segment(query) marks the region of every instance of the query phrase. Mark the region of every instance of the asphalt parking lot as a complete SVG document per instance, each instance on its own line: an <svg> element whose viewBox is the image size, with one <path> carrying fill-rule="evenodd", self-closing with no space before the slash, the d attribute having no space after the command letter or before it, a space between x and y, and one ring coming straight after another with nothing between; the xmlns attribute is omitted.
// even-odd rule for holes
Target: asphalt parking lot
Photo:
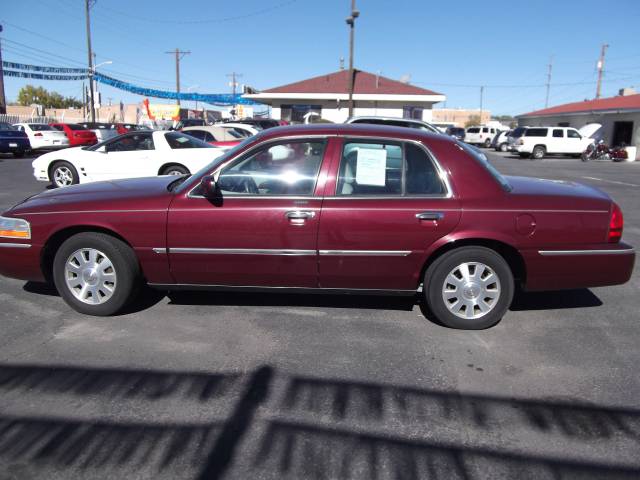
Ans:
<svg viewBox="0 0 640 480"><path fill-rule="evenodd" d="M394 298L208 293L155 294L149 291L127 314L109 318L88 317L73 312L51 288L0 277L0 479L185 478L266 479L373 479L386 480L512 478L640 478L640 274L637 267L630 282L619 287L517 295L512 308L495 328L475 332L450 330L425 319L418 301ZM504 173L585 182L610 193L622 207L626 220L623 240L640 246L640 163L590 162L560 157L531 162L508 154L488 153L493 164ZM30 160L0 156L0 211L46 187L32 178Z"/></svg>

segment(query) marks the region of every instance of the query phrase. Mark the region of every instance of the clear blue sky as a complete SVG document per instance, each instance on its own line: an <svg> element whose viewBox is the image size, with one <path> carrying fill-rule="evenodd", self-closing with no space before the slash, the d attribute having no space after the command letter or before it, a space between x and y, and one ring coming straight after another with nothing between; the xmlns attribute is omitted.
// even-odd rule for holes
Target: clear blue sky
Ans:
<svg viewBox="0 0 640 480"><path fill-rule="evenodd" d="M602 43L608 43L603 94L614 95L620 87L635 85L640 91L640 42L637 31L640 20L640 0L564 0L496 1L356 0L361 15L356 24L355 66L396 79L409 74L412 83L447 94L446 107L479 108L479 85L485 85L484 106L495 114L517 114L544 107L547 65L554 55L550 105L591 98L595 95L596 63ZM98 0L92 10L93 46L100 62L110 60L114 63L97 69L117 78L150 88L175 89L174 57L163 53L177 47L193 52L181 61L181 89L209 93L229 93L227 73L234 71L244 74L239 82L263 89L338 70L341 55L348 63L348 30L345 22L351 0L248 0L231 2L219 0ZM0 12L4 60L55 66L85 66L87 62L83 0L3 0ZM5 78L7 100L14 100L20 87L29 82L71 96L81 97L80 82L58 82ZM103 86L103 100L111 96L114 102L138 102L143 98Z"/></svg>

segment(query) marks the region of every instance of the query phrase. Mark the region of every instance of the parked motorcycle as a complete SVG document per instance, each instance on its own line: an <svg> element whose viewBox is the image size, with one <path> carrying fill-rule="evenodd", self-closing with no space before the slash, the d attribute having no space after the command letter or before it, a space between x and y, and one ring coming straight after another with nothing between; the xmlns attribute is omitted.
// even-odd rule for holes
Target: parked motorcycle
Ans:
<svg viewBox="0 0 640 480"><path fill-rule="evenodd" d="M589 144L584 152L582 152L581 157L582 161L585 162L592 160L610 160L616 162L627 161L628 155L624 145L611 148L605 144L603 140L598 140L600 141Z"/></svg>

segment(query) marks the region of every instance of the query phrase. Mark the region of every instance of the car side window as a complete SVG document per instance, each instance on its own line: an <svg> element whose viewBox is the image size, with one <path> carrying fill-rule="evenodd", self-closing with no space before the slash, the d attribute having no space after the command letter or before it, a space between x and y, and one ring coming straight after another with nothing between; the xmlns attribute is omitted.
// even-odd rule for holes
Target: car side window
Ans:
<svg viewBox="0 0 640 480"><path fill-rule="evenodd" d="M325 149L325 141L313 140L270 144L224 168L219 175L217 184L222 194L263 195L286 195L307 196L313 194Z"/></svg>
<svg viewBox="0 0 640 480"><path fill-rule="evenodd" d="M562 129L554 129L553 132L553 137L558 138L564 138L564 134Z"/></svg>
<svg viewBox="0 0 640 480"><path fill-rule="evenodd" d="M135 134L122 137L106 145L104 150L107 152L122 152L148 150L154 150L154 143L151 135L147 134Z"/></svg>
<svg viewBox="0 0 640 480"><path fill-rule="evenodd" d="M486 127L482 128L482 133L488 133L488 129L489 128Z"/></svg>
<svg viewBox="0 0 640 480"><path fill-rule="evenodd" d="M59 131L63 131L65 129L60 125L52 125L55 129Z"/></svg>
<svg viewBox="0 0 640 480"><path fill-rule="evenodd" d="M201 130L187 130L182 132L184 133L200 140L206 141L205 140L205 132Z"/></svg>
<svg viewBox="0 0 640 480"><path fill-rule="evenodd" d="M578 132L574 130L567 130L567 137L570 138L582 138Z"/></svg>
<svg viewBox="0 0 640 480"><path fill-rule="evenodd" d="M433 162L425 150L412 143L376 143L368 142L348 142L344 144L336 191L336 195L376 195L392 196L413 195L441 195L445 193L445 188Z"/></svg>

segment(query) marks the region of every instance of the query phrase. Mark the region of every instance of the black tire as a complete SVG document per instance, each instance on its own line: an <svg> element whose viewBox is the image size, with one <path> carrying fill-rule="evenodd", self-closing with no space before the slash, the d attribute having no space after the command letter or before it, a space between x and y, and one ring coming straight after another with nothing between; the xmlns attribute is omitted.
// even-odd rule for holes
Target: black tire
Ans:
<svg viewBox="0 0 640 480"><path fill-rule="evenodd" d="M544 158L546 154L546 150L544 146L538 145L533 148L531 155L531 158L537 160L542 159Z"/></svg>
<svg viewBox="0 0 640 480"><path fill-rule="evenodd" d="M484 142L483 146L485 147L483 148L490 148L491 144L491 139L487 138Z"/></svg>
<svg viewBox="0 0 640 480"><path fill-rule="evenodd" d="M451 328L474 330L485 329L498 323L511 304L514 292L514 282L513 275L509 266L502 256L493 250L485 247L461 247L445 254L438 258L427 270L424 277L424 295L429 308L439 322ZM499 283L487 284L493 289L497 288L499 293L497 299L490 303L485 302L486 298L481 300L490 308L486 313L478 312L478 318L463 318L457 315L448 307L444 297L444 289L451 284L445 283L450 273L460 266L471 263L482 263L495 274ZM475 298L479 298L483 291L478 291ZM466 314L466 310L457 312L461 314ZM478 267L474 266L474 274ZM449 305L456 305L456 301ZM461 296L466 294L460 291ZM477 312L473 307L473 313ZM474 293L472 288L470 294Z"/></svg>
<svg viewBox="0 0 640 480"><path fill-rule="evenodd" d="M60 247L56 253L53 264L53 279L58 292L68 305L78 312L90 315L101 316L107 316L115 314L131 301L137 292L140 284L140 268L134 252L127 244L116 238L106 234L95 232L83 232L75 235L66 240ZM112 292L109 298L99 303L94 304L80 300L73 292L67 281L66 265L72 255L83 249L91 249L103 254L113 265L112 272L115 276ZM79 278L85 279L86 270L79 273ZM96 278L97 287L100 287L100 279ZM104 294L99 292L98 297Z"/></svg>
<svg viewBox="0 0 640 480"><path fill-rule="evenodd" d="M171 165L164 168L163 169L161 174L164 175L177 175L190 174L189 170L185 167L181 165Z"/></svg>
<svg viewBox="0 0 640 480"><path fill-rule="evenodd" d="M25 152L23 151L15 151L17 152L12 152L15 159L16 158L23 158L25 156Z"/></svg>
<svg viewBox="0 0 640 480"><path fill-rule="evenodd" d="M71 163L64 161L56 161L51 167L49 177L54 188L58 188L66 186L78 184L79 182L79 177L76 169Z"/></svg>
<svg viewBox="0 0 640 480"><path fill-rule="evenodd" d="M507 152L508 150L508 144L506 143L501 143L499 147L499 151L503 152Z"/></svg>

